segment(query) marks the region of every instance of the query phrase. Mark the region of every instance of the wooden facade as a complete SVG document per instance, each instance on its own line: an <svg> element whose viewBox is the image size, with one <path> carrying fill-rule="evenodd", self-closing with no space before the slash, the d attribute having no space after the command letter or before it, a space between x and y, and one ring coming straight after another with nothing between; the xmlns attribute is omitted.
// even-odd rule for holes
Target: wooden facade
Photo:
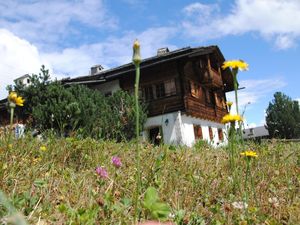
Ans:
<svg viewBox="0 0 300 225"><path fill-rule="evenodd" d="M221 70L221 66L224 61L224 57L217 46L208 46L210 47L192 48L186 48L170 52L143 60L141 64L140 93L140 97L145 101L148 106L148 117L165 114L166 113L180 111L186 115L219 123L224 115L227 113L225 92L233 90L233 82L232 75L229 69L225 70ZM133 64L131 63L112 69L99 72L98 74L64 80L63 82L67 84L77 83L86 84L91 88L95 88L104 83L115 80L119 80L119 85L121 89L133 92L135 77L135 72Z"/></svg>

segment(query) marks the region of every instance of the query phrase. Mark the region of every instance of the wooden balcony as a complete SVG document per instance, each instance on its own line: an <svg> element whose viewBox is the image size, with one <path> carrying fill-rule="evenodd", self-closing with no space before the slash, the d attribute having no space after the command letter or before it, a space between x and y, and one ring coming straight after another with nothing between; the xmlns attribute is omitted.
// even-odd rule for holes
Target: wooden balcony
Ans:
<svg viewBox="0 0 300 225"><path fill-rule="evenodd" d="M186 110L185 109L186 114L195 117L220 123L223 117L224 116L228 113L227 109L219 107L214 105L201 102L196 98L190 96L186 96L184 100L185 100L185 104Z"/></svg>
<svg viewBox="0 0 300 225"><path fill-rule="evenodd" d="M203 82L203 84L212 89L219 89L223 87L223 83L222 79L221 74L212 68L209 68L205 73L204 78L202 82Z"/></svg>

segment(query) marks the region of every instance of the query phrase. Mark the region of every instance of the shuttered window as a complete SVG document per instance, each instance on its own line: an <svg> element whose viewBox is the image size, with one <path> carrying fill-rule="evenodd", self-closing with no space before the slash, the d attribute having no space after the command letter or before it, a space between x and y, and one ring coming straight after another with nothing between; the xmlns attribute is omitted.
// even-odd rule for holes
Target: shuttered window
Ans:
<svg viewBox="0 0 300 225"><path fill-rule="evenodd" d="M203 139L202 128L200 125L194 125L194 133L196 141L198 139Z"/></svg>
<svg viewBox="0 0 300 225"><path fill-rule="evenodd" d="M153 89L151 85L147 86L145 86L144 89L143 96L146 101L151 101L153 98L154 97L153 93Z"/></svg>
<svg viewBox="0 0 300 225"><path fill-rule="evenodd" d="M165 96L166 95L165 90L165 88L164 83L162 83L154 85L156 86L156 96L157 98L161 98Z"/></svg>
<svg viewBox="0 0 300 225"><path fill-rule="evenodd" d="M212 129L213 128L209 127L209 134L210 140L213 140L213 134Z"/></svg>
<svg viewBox="0 0 300 225"><path fill-rule="evenodd" d="M223 136L223 130L222 129L218 129L218 137L220 141L223 141L224 137Z"/></svg>

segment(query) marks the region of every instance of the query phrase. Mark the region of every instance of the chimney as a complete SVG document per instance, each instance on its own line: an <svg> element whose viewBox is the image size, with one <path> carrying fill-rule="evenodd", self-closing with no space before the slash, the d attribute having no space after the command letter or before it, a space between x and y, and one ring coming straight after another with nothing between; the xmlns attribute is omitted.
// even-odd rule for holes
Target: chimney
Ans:
<svg viewBox="0 0 300 225"><path fill-rule="evenodd" d="M101 65L96 65L91 67L90 75L94 75L100 72L104 69Z"/></svg>
<svg viewBox="0 0 300 225"><path fill-rule="evenodd" d="M157 56L167 55L165 54L169 53L169 49L166 47L162 48L159 48L157 51Z"/></svg>

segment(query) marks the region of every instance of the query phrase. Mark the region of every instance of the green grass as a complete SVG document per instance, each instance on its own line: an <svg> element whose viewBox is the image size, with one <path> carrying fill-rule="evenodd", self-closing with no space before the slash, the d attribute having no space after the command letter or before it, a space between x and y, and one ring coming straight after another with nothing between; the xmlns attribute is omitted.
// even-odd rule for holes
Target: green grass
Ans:
<svg viewBox="0 0 300 225"><path fill-rule="evenodd" d="M255 196L251 189L245 190L245 179L246 161L241 157L237 158L236 169L239 181L239 187L237 191L233 192L232 176L230 170L226 149L211 149L204 144L193 149L165 146L155 147L146 143L141 145L141 173L142 182L141 193L145 193L146 189L151 186L157 189L161 201L168 204L172 210L169 220L177 224L247 224L281 224L300 224L300 143L289 143L271 142L258 145L251 143L247 143L247 148L253 149L258 153L259 157L253 160L251 166L251 172L253 176ZM60 139L50 138L46 142L28 137L12 141L12 146L8 147L4 139L0 139L0 188L17 210L24 214L29 224L35 224L39 221L48 224L132 224L134 220L133 199L136 182L135 147L134 143L121 143L98 141L90 139L79 140L73 139ZM249 192L248 210L234 208L233 203L243 201L245 191ZM104 166L108 171L109 179L101 180L94 171L97 166ZM0 202L0 223L9 219L9 212ZM122 167L116 170L111 162L111 158L116 155L122 159ZM151 219L151 214L140 205L140 214L141 220ZM46 146L47 151L41 151L40 146ZM141 202L145 196L141 195Z"/></svg>

